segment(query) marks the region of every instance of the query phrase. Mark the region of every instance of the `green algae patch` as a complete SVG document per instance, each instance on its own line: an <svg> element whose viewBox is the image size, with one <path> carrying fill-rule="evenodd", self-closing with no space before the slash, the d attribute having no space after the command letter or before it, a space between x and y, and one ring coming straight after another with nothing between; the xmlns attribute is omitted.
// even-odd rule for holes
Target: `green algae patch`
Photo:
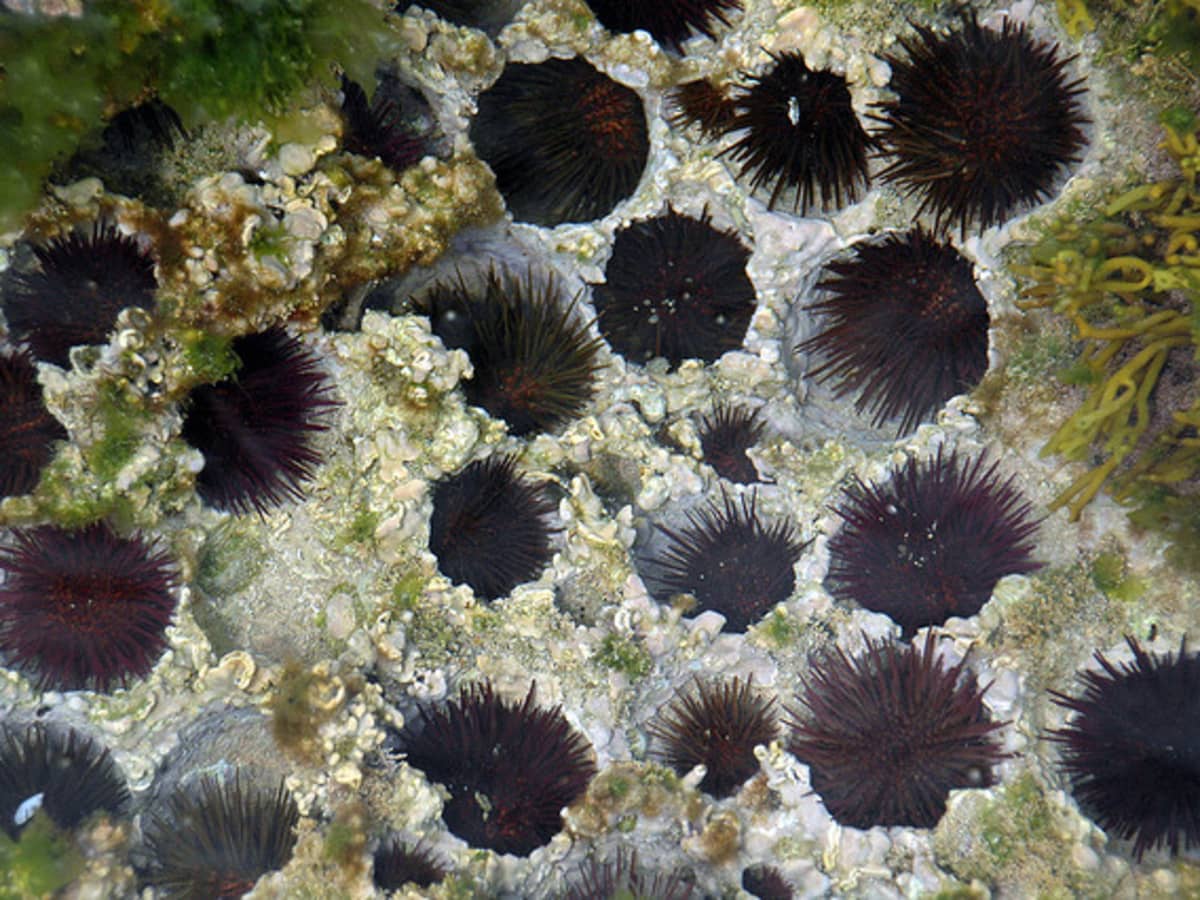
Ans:
<svg viewBox="0 0 1200 900"><path fill-rule="evenodd" d="M275 680L275 689L266 705L271 717L272 732L277 746L294 757L305 761L316 762L321 759L319 733L320 726L331 718L336 706L328 701L328 697L336 697L340 692L340 685L320 666L311 668L296 660L290 660L284 663Z"/></svg>
<svg viewBox="0 0 1200 900"><path fill-rule="evenodd" d="M653 658L647 649L632 638L610 633L603 638L594 659L606 668L620 672L634 680L645 677L653 668Z"/></svg>
<svg viewBox="0 0 1200 900"><path fill-rule="evenodd" d="M18 841L12 840L0 830L0 870L6 874L0 885L0 900L22 900L26 898L48 896L67 886L84 871L86 863L83 856L68 835L59 830L45 813L38 812L24 828Z"/></svg>
<svg viewBox="0 0 1200 900"><path fill-rule="evenodd" d="M934 853L938 863L963 881L983 883L1005 895L1051 898L1100 897L1106 895L1098 873L1081 869L1074 854L1077 820L1048 796L1046 790L1029 770L990 795L979 793L959 794L933 834Z"/></svg>

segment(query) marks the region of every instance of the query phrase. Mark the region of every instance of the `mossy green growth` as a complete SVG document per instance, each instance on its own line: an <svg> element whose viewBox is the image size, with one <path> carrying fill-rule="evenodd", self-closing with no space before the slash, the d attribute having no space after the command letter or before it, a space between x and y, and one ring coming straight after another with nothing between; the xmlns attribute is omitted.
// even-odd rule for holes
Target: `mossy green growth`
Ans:
<svg viewBox="0 0 1200 900"><path fill-rule="evenodd" d="M114 383L107 383L100 387L93 413L100 425L101 435L84 453L91 469L102 483L110 483L131 459L140 444L142 431L151 416L143 407L132 391Z"/></svg>
<svg viewBox="0 0 1200 900"><path fill-rule="evenodd" d="M71 155L86 134L100 127L109 116L154 93L179 112L186 125L232 117L249 121L286 116L290 104L313 84L334 85L338 64L361 83L372 84L375 67L388 53L395 37L383 8L367 0L89 0L81 17L7 14L0 21L0 158L0 231L18 227L22 216L36 203L43 181L55 163Z"/></svg>
<svg viewBox="0 0 1200 900"><path fill-rule="evenodd" d="M1094 585L1103 593L1111 599L1127 603L1137 598L1145 588L1141 580L1129 574L1127 559L1118 551L1106 551L1093 558L1091 565L1091 578Z"/></svg>
<svg viewBox="0 0 1200 900"><path fill-rule="evenodd" d="M632 679L638 679L646 676L653 669L653 660L648 650L633 639L610 632L602 641L595 658L603 666L623 673Z"/></svg>
<svg viewBox="0 0 1200 900"><path fill-rule="evenodd" d="M240 361L233 350L231 337L200 329L187 329L182 336L181 343L183 358L188 368L187 381L193 384L206 384L218 382L233 374L240 367Z"/></svg>
<svg viewBox="0 0 1200 900"><path fill-rule="evenodd" d="M381 513L365 508L360 508L340 535L338 543L344 546L350 544L366 544L374 540L374 535L382 517Z"/></svg>
<svg viewBox="0 0 1200 900"><path fill-rule="evenodd" d="M256 527L249 522L231 518L223 521L207 533L199 551L194 583L202 592L214 598L225 599L246 589L260 573L267 560L267 551L258 536Z"/></svg>
<svg viewBox="0 0 1200 900"><path fill-rule="evenodd" d="M283 750L302 760L315 761L319 753L318 729L331 717L333 712L314 703L314 695L328 691L329 681L327 676L295 659L284 662L276 680L275 691L266 704L271 716L272 731L276 744Z"/></svg>
<svg viewBox="0 0 1200 900"><path fill-rule="evenodd" d="M58 829L44 812L38 812L25 827L17 842L12 840L0 830L0 872L4 872L4 878L0 880L0 900L22 900L26 898L48 896L65 887L81 874L86 866L83 856L69 836Z"/></svg>
<svg viewBox="0 0 1200 900"><path fill-rule="evenodd" d="M1037 243L1028 248L1027 262L1013 267L1025 281L1023 308L1051 310L1071 323L1081 351L1069 371L1070 382L1087 386L1083 402L1050 439L1042 451L1087 463L1088 467L1051 505L1067 507L1074 520L1103 488L1122 501L1145 502L1147 487L1157 487L1172 495L1200 476L1200 393L1197 389L1195 361L1200 354L1200 204L1196 181L1200 166L1200 147L1195 130L1179 131L1168 124L1163 144L1178 163L1177 176L1127 189L1088 217L1064 219L1051 225ZM1193 118L1173 115L1167 121L1194 124ZM1175 509L1160 503L1156 512L1169 516ZM1178 531L1176 520L1164 529L1173 535Z"/></svg>

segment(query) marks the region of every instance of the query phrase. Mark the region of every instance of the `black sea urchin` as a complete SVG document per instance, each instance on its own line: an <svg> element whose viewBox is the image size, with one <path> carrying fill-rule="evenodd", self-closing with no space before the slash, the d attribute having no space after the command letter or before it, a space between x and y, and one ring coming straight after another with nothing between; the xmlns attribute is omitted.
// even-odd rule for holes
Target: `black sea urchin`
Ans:
<svg viewBox="0 0 1200 900"><path fill-rule="evenodd" d="M746 451L755 445L762 436L764 424L758 417L758 412L721 403L714 408L712 414L701 418L699 438L704 461L714 468L721 477L736 483L750 484L760 480L754 464L747 455Z"/></svg>
<svg viewBox="0 0 1200 900"><path fill-rule="evenodd" d="M644 30L666 48L680 52L683 41L693 34L699 33L711 39L715 37L717 25L729 26L727 13L742 8L742 0L656 0L649 2L642 0L585 0L598 20L605 28L618 33L630 33L636 30Z"/></svg>
<svg viewBox="0 0 1200 900"><path fill-rule="evenodd" d="M74 232L33 248L39 264L36 270L15 275L12 288L2 308L12 334L27 345L37 358L66 368L69 364L69 350L76 346L105 343L122 309L135 306L150 310L154 306L156 286L154 257L144 251L136 237L122 235L115 225L96 221L89 236Z"/></svg>
<svg viewBox="0 0 1200 900"><path fill-rule="evenodd" d="M795 891L779 871L774 867L762 865L756 865L743 870L741 882L743 890L760 900L792 900Z"/></svg>
<svg viewBox="0 0 1200 900"><path fill-rule="evenodd" d="M774 710L774 699L764 697L753 690L752 679L744 682L736 678L718 684L696 679L695 693L679 693L676 699L658 712L656 718L647 727L647 732L663 744L657 755L679 775L685 775L698 765L704 764L706 772L699 786L701 790L719 799L731 796L760 768L753 751L756 745L767 745L779 735Z"/></svg>
<svg viewBox="0 0 1200 900"><path fill-rule="evenodd" d="M434 855L432 851L422 843L405 842L398 834L390 834L380 842L373 856L373 879L375 886L385 891L397 890L409 883L424 888L442 881L448 873L446 865Z"/></svg>
<svg viewBox="0 0 1200 900"><path fill-rule="evenodd" d="M757 293L745 270L750 254L734 230L716 230L707 211L698 219L670 210L663 216L632 223L617 232L605 273L606 281L593 287L598 329L613 349L628 361L644 363L661 356L674 368L686 359L715 360L728 351L741 347L755 309Z"/></svg>
<svg viewBox="0 0 1200 900"><path fill-rule="evenodd" d="M684 871L675 871L668 874L648 869L639 863L636 851L628 851L623 847L602 862L593 855L579 870L577 876L568 886L561 900L688 900L695 895L695 887Z"/></svg>
<svg viewBox="0 0 1200 900"><path fill-rule="evenodd" d="M433 490L433 511L430 522L430 549L438 559L439 569L456 584L468 584L482 600L491 600L507 595L515 586L537 578L551 558L550 538L552 530L547 518L556 506L544 487L524 480L517 474L515 457L495 456L470 463L460 472L437 483Z"/></svg>
<svg viewBox="0 0 1200 900"><path fill-rule="evenodd" d="M114 816L123 815L129 805L130 794L124 777L107 749L73 729L52 727L37 723L22 727L0 723L0 827L13 841L18 838L23 827L36 810L42 811L61 829L70 830L97 811L104 811Z"/></svg>
<svg viewBox="0 0 1200 900"><path fill-rule="evenodd" d="M1115 665L1098 652L1095 657L1102 671L1083 671L1079 676L1084 691L1077 698L1052 691L1056 703L1075 713L1065 727L1049 734L1062 748L1062 768L1070 781L1072 793L1085 813L1110 835L1133 842L1133 856L1140 861L1146 851L1166 847L1172 855L1200 845L1200 655L1188 652L1184 638L1177 654L1147 654L1133 638L1127 638L1134 661Z"/></svg>
<svg viewBox="0 0 1200 900"><path fill-rule="evenodd" d="M498 698L489 682L462 688L459 698L435 707L421 706L420 721L401 733L401 746L408 763L445 787L450 795L443 808L442 817L450 831L473 846L526 857L562 830L561 811L583 794L596 769L587 739L572 728L559 707L548 709L536 707L534 686L519 705Z"/></svg>
<svg viewBox="0 0 1200 900"><path fill-rule="evenodd" d="M494 36L510 21L526 0L399 0L395 7L397 11L401 12L414 7L422 7L431 11L441 18L454 24L478 28Z"/></svg>
<svg viewBox="0 0 1200 900"><path fill-rule="evenodd" d="M679 531L659 526L668 539L668 547L660 557L649 561L643 578L653 596L662 603L683 592L695 596L700 611L713 610L724 615L728 631L744 632L775 605L788 599L794 586L794 566L807 543L800 541L790 519L764 526L757 513L755 495L742 496L740 506L724 491L721 501L687 513L688 525Z"/></svg>
<svg viewBox="0 0 1200 900"><path fill-rule="evenodd" d="M104 524L94 524L76 532L48 526L15 532L10 545L0 549L0 570L5 576L0 586L0 650L8 664L28 672L42 688L62 690L93 689L103 692L149 673L167 645L165 632L176 607L174 567L165 552L138 536L121 538Z"/></svg>
<svg viewBox="0 0 1200 900"><path fill-rule="evenodd" d="M518 436L547 431L578 415L592 398L600 341L589 335L587 325L576 316L574 303L565 303L555 277L548 275L540 281L531 270L524 279L508 271L490 269L480 290L470 285L462 273L456 280L438 282L415 303L418 311L430 318L432 329L448 348L465 350L471 358L474 373L464 386L467 399L494 417L505 420L511 433Z"/></svg>
<svg viewBox="0 0 1200 900"><path fill-rule="evenodd" d="M292 856L299 813L294 800L282 782L270 789L256 785L239 770L230 780L207 775L171 794L163 809L152 809L145 817L142 830L148 862L141 873L142 884L155 886L158 897L194 900L237 898L249 892L262 875L282 868Z"/></svg>
<svg viewBox="0 0 1200 900"><path fill-rule="evenodd" d="M857 390L856 410L871 413L876 427L899 417L899 434L908 433L951 397L975 387L986 372L989 319L988 305L974 282L972 265L953 248L919 228L903 234L889 234L881 243L859 244L852 259L830 262L818 287L829 295L806 308L824 321L825 329L801 343L798 350L814 354L820 362L809 374L823 382L833 380L838 397Z"/></svg>
<svg viewBox="0 0 1200 900"><path fill-rule="evenodd" d="M865 829L877 826L934 827L942 817L950 790L993 784L992 767L1005 756L994 733L1004 725L991 720L983 704L983 694L964 660L947 668L935 651L935 640L930 633L923 647L868 641L866 651L851 660L839 647L811 660L799 709L793 710L788 750L810 767L812 789L821 796L827 810L841 825Z"/></svg>
<svg viewBox="0 0 1200 900"><path fill-rule="evenodd" d="M34 362L26 352L0 352L0 499L32 492L38 483L43 468L52 456L54 442L67 439L67 431L49 412L45 405Z"/></svg>
<svg viewBox="0 0 1200 900"><path fill-rule="evenodd" d="M310 478L322 458L312 439L327 428L323 416L338 403L332 397L330 381L321 369L318 357L280 327L237 338L231 346L241 365L234 375L222 381L194 388L186 401L181 437L204 455L204 466L196 480L196 489L204 503L219 509L243 513L253 509L264 515L270 508L303 497L302 484Z"/></svg>
<svg viewBox="0 0 1200 900"><path fill-rule="evenodd" d="M983 454L970 462L940 451L928 462L910 458L885 483L866 485L854 478L834 510L844 523L829 543L830 565L826 586L835 597L886 614L901 627L907 638L924 626L941 624L951 617L966 618L977 614L990 597L996 582L1005 575L1031 572L1040 566L1031 558L1036 521L1012 478L1001 480L997 474L998 463L988 464Z"/></svg>
<svg viewBox="0 0 1200 900"><path fill-rule="evenodd" d="M358 84L343 75L342 82L343 101L342 112L345 123L344 148L350 152L367 157L377 157L386 165L398 173L419 161L427 151L426 142L422 136L406 126L398 106L377 88L373 101L368 101L364 89Z"/></svg>
<svg viewBox="0 0 1200 900"><path fill-rule="evenodd" d="M670 91L671 112L668 117L670 124L677 128L695 125L706 139L713 140L731 131L737 110L735 105L722 88L707 79L698 79L677 86Z"/></svg>
<svg viewBox="0 0 1200 900"><path fill-rule="evenodd" d="M470 137L479 157L489 164L496 176L498 188L515 220L547 226L592 220L610 213L616 204L632 194L641 178L649 152L647 121L641 99L633 90L617 83L579 57L565 60L554 58L538 64L508 63L498 81L478 97L478 111L470 126Z"/></svg>
<svg viewBox="0 0 1200 900"><path fill-rule="evenodd" d="M897 96L881 105L881 115L872 116L883 125L876 137L884 153L895 158L879 175L921 199L918 213L932 212L938 227L956 224L963 235L971 222L983 228L1006 221L1016 210L1046 200L1060 171L1077 160L1086 140L1082 128L1087 121L1081 108L1082 81L1070 80L1065 68L1069 60L1058 57L1057 46L1033 38L1023 25L1006 20L999 31L980 26L974 12L964 13L961 29L945 36L916 24L916 37L900 38L905 54L884 56L892 69L891 88Z"/></svg>
<svg viewBox="0 0 1200 900"><path fill-rule="evenodd" d="M742 165L738 177L749 177L752 190L770 186L768 208L772 210L786 191L794 191L793 209L805 214L819 202L823 209L836 209L856 199L860 187L868 184L867 157L869 138L856 117L845 79L831 72L809 69L800 52L785 52L772 57L773 65L763 75L751 76L752 84L734 96L736 111L730 129L746 133L723 153Z"/></svg>

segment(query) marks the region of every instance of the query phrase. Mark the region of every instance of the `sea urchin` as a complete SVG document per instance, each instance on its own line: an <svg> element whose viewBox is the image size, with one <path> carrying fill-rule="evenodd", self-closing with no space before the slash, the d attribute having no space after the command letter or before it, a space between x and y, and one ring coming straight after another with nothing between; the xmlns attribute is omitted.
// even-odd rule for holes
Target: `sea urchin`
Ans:
<svg viewBox="0 0 1200 900"><path fill-rule="evenodd" d="M438 559L439 569L456 584L468 584L480 598L488 601L507 595L517 585L537 578L551 557L551 528L547 519L556 506L544 487L521 479L517 472L514 456L494 456L468 464L462 471L437 483L433 490L433 511L430 522L430 549Z"/></svg>
<svg viewBox="0 0 1200 900"><path fill-rule="evenodd" d="M876 826L934 827L943 815L950 790L993 784L992 767L1005 756L994 733L1004 724L991 721L983 703L983 694L963 660L948 667L936 654L934 637L930 633L923 647L868 641L864 653L852 659L838 647L811 660L799 709L793 711L788 750L810 767L811 785L835 820L844 826L866 829Z"/></svg>
<svg viewBox="0 0 1200 900"><path fill-rule="evenodd" d="M585 737L572 728L559 707L544 709L536 706L534 686L519 705L498 697L489 682L462 688L459 698L438 706L421 706L419 719L401 733L401 746L408 763L450 792L441 816L450 830L472 846L525 857L547 842L562 828L561 811L583 793L596 770L591 748Z"/></svg>
<svg viewBox="0 0 1200 900"><path fill-rule="evenodd" d="M702 763L707 771L699 785L701 790L719 799L731 796L759 769L759 763L753 752L756 745L767 745L779 735L773 707L774 699L761 696L754 691L752 680L735 679L713 684L697 678L694 693L680 693L675 700L659 711L656 717L647 727L648 733L663 744L658 754L678 775L685 775Z"/></svg>
<svg viewBox="0 0 1200 900"><path fill-rule="evenodd" d="M399 107L377 88L373 101L368 101L364 90L359 84L343 75L342 82L343 96L342 113L345 124L344 147L350 152L367 157L376 157L393 170L399 172L419 161L426 152L426 143L421 135L405 126Z"/></svg>
<svg viewBox="0 0 1200 900"><path fill-rule="evenodd" d="M752 85L739 91L733 100L736 110L729 130L745 132L739 140L721 153L742 164L739 177L749 177L752 191L771 186L767 207L772 210L787 191L794 191L793 208L805 214L819 203L822 208L839 208L856 198L860 187L868 183L867 154L869 140L854 111L845 79L831 72L810 69L800 52L785 52L772 57L773 65L763 74L751 77Z"/></svg>
<svg viewBox="0 0 1200 900"><path fill-rule="evenodd" d="M907 433L948 399L977 385L986 371L990 317L985 299L975 284L971 263L951 245L941 243L921 228L902 234L889 234L882 242L857 245L852 259L829 262L817 287L828 295L806 309L824 321L825 329L799 344L798 351L813 354L819 361L809 374L823 382L833 380L837 396L857 390L856 410L871 412L876 427L899 417L899 434Z"/></svg>
<svg viewBox="0 0 1200 900"><path fill-rule="evenodd" d="M1065 727L1050 733L1050 739L1062 747L1062 766L1081 809L1104 830L1121 839L1133 841L1133 856L1140 861L1146 851L1165 846L1174 855L1200 845L1200 655L1188 652L1184 638L1177 654L1150 655L1133 638L1126 638L1134 660L1116 665L1097 652L1095 658L1101 669L1080 673L1083 690L1078 698L1052 691L1056 703L1075 713Z"/></svg>
<svg viewBox="0 0 1200 900"><path fill-rule="evenodd" d="M695 32L710 38L715 38L717 22L728 27L727 12L741 8L743 0L655 0L649 3L642 0L585 0L598 20L605 28L618 33L630 33L639 29L647 32L664 47L679 52L683 41Z"/></svg>
<svg viewBox="0 0 1200 900"><path fill-rule="evenodd" d="M196 480L197 491L206 505L243 514L253 508L262 514L287 500L303 498L302 484L309 479L322 458L312 439L327 428L323 416L338 403L332 397L330 381L321 369L318 357L280 327L234 339L232 348L240 363L238 371L228 379L194 388L186 401L181 437L204 455L204 466Z"/></svg>
<svg viewBox="0 0 1200 900"><path fill-rule="evenodd" d="M747 450L754 446L762 436L764 425L757 412L719 402L710 416L701 417L699 437L704 461L714 468L721 477L736 483L749 484L759 481L759 474L753 462L747 455Z"/></svg>
<svg viewBox="0 0 1200 900"><path fill-rule="evenodd" d="M957 224L962 235L973 221L983 229L1002 222L1019 209L1047 199L1060 170L1077 160L1086 140L1082 128L1087 121L1081 109L1082 82L1070 79L1056 46L1034 39L1023 25L1006 19L1000 31L980 26L974 12L963 13L961 29L944 36L917 24L915 37L899 38L906 54L884 56L892 70L891 88L897 96L881 105L881 113L873 117L883 125L876 137L885 154L895 158L879 175L921 199L918 214L932 211L938 227Z"/></svg>
<svg viewBox="0 0 1200 900"><path fill-rule="evenodd" d="M606 282L594 286L593 301L597 311L598 328L611 347L626 360L640 364L663 356L673 369L686 359L715 360L726 352L741 347L756 305L756 291L745 270L750 254L734 230L714 229L707 211L697 219L669 209L665 215L632 223L618 231L605 272Z"/></svg>
<svg viewBox="0 0 1200 900"><path fill-rule="evenodd" d="M990 598L996 582L1005 575L1031 572L1040 566L1031 558L1036 520L1012 478L1001 480L997 474L998 463L988 464L984 454L969 462L940 449L934 458L925 462L910 458L885 483L866 485L854 478L834 510L844 523L829 543L830 566L826 584L833 596L885 614L900 625L906 638L927 625L940 625L950 617L973 617Z"/></svg>
<svg viewBox="0 0 1200 900"><path fill-rule="evenodd" d="M25 670L44 688L63 690L93 689L105 692L114 686L148 674L168 644L165 633L176 607L174 567L165 553L139 536L120 538L105 524L93 524L76 532L48 526L15 532L10 545L0 550L0 570L5 576L0 586L0 650L9 664Z"/></svg>
<svg viewBox="0 0 1200 900"><path fill-rule="evenodd" d="M567 222L587 222L610 213L616 204L631 195L640 181L649 153L648 127L643 103L637 93L610 78L579 57L568 59L553 58L540 63L509 63L496 83L477 98L478 111L470 127L470 137L477 153L495 172L497 186L515 220L550 227Z"/></svg>
<svg viewBox="0 0 1200 900"><path fill-rule="evenodd" d="M37 486L42 470L51 457L54 443L67 438L67 431L46 408L33 359L25 352L0 352L0 498L30 493Z"/></svg>
<svg viewBox="0 0 1200 900"><path fill-rule="evenodd" d="M659 526L669 544L660 557L646 561L644 579L652 595L662 603L683 592L695 596L699 609L721 612L730 631L743 632L777 604L789 598L795 583L794 566L805 546L788 519L765 526L757 514L757 495L743 496L739 505L723 490L721 502L687 512L688 524L682 531Z"/></svg>

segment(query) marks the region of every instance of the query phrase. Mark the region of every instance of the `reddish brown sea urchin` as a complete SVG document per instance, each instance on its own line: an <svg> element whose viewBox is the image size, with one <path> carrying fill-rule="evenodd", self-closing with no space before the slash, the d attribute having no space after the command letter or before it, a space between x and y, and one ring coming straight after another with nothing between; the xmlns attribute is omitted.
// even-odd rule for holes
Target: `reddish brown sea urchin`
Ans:
<svg viewBox="0 0 1200 900"><path fill-rule="evenodd" d="M439 569L456 584L468 584L480 598L489 601L509 594L515 586L537 578L551 558L551 526L548 520L556 505L544 487L522 479L516 471L516 458L509 456L492 457L470 463L461 471L434 486L429 546L438 560Z"/></svg>
<svg viewBox="0 0 1200 900"><path fill-rule="evenodd" d="M991 720L983 704L983 693L964 660L949 666L936 655L932 633L921 646L868 641L864 652L851 659L838 647L811 660L799 708L793 710L788 750L810 768L812 786L833 818L844 826L866 829L876 826L934 827L943 815L950 790L993 784L992 767L1004 757L996 732L1004 725Z"/></svg>
<svg viewBox="0 0 1200 900"><path fill-rule="evenodd" d="M37 378L36 366L28 353L0 351L0 498L30 493L37 486L42 470L53 454L53 443L67 438L67 431L47 410Z"/></svg>
<svg viewBox="0 0 1200 900"><path fill-rule="evenodd" d="M707 211L697 219L669 209L665 215L629 224L618 232L605 271L605 282L594 286L593 297L599 330L614 351L630 362L644 363L661 356L675 369L684 359L716 360L727 351L740 349L755 309L756 291L745 270L750 254L734 230L714 229Z"/></svg>
<svg viewBox="0 0 1200 900"><path fill-rule="evenodd" d="M562 829L561 811L582 795L596 770L589 741L571 726L559 707L546 709L536 706L534 686L519 704L498 697L489 682L462 688L459 698L438 706L421 706L419 719L401 732L401 746L408 763L450 792L441 815L450 831L473 846L524 857L545 844Z"/></svg>
<svg viewBox="0 0 1200 900"><path fill-rule="evenodd" d="M1112 836L1133 842L1132 853L1139 862L1147 851L1165 847L1172 855L1200 846L1200 655L1188 652L1185 637L1177 654L1149 654L1133 638L1126 638L1134 660L1116 665L1099 652L1095 656L1100 669L1081 672L1082 694L1073 696L1052 692L1056 703L1074 713L1065 727L1050 733L1050 739L1061 746L1061 766L1084 813Z"/></svg>
<svg viewBox="0 0 1200 900"><path fill-rule="evenodd" d="M854 478L834 510L844 523L829 543L830 565L826 586L835 597L887 615L900 625L906 638L922 627L943 624L949 617L973 617L990 598L996 582L1005 575L1031 572L1041 565L1032 559L1037 522L1012 478L1000 479L997 462L989 465L984 454L970 462L940 449L933 460L909 459L885 482L867 485Z"/></svg>
<svg viewBox="0 0 1200 900"><path fill-rule="evenodd" d="M1032 38L1025 25L1006 19L999 31L979 25L974 11L964 12L960 29L944 36L925 26L915 25L916 37L899 38L905 53L884 56L892 69L891 89L897 96L881 105L881 114L873 116L882 126L876 136L884 154L894 158L879 176L921 199L918 214L931 211L938 227L957 225L962 235L973 222L983 229L1002 222L1019 210L1048 198L1061 171L1078 160L1085 141L1083 126L1088 122L1081 107L1082 81L1071 80L1057 46Z"/></svg>
<svg viewBox="0 0 1200 900"><path fill-rule="evenodd" d="M956 249L919 228L903 234L890 234L881 242L856 245L853 258L829 263L818 286L827 296L805 308L820 319L825 329L799 344L798 351L813 354L818 362L808 373L823 382L834 381L837 396L857 391L856 410L871 413L874 426L899 418L898 433L907 434L951 397L977 386L987 369L988 332L990 319L986 301L975 284L972 266Z"/></svg>
<svg viewBox="0 0 1200 900"><path fill-rule="evenodd" d="M677 86L669 92L671 110L667 120L676 128L696 126L704 138L713 140L731 131L736 113L736 106L724 90L708 79L698 79Z"/></svg>
<svg viewBox="0 0 1200 900"><path fill-rule="evenodd" d="M181 437L204 455L204 465L195 482L200 498L210 506L239 513L255 510L261 514L289 500L303 499L303 483L311 478L322 457L314 443L315 435L326 430L325 415L337 405L328 376L322 371L318 357L280 327L236 339L231 346L241 365L234 375L222 381L194 388L186 401Z"/></svg>
<svg viewBox="0 0 1200 900"><path fill-rule="evenodd" d="M564 60L553 58L541 63L509 63L496 83L477 98L478 111L470 126L470 137L477 153L494 171L498 188L515 220L546 226L594 220L611 212L615 205L631 195L640 181L649 153L648 128L643 104L636 92L616 82L579 57Z"/></svg>
<svg viewBox="0 0 1200 900"><path fill-rule="evenodd" d="M149 673L167 645L165 630L172 618L176 604L174 568L166 553L139 536L120 538L105 524L94 524L76 532L45 526L14 533L11 544L0 550L0 570L6 575L0 586L0 650L8 664L26 671L43 688L63 690L92 689L104 692Z"/></svg>
<svg viewBox="0 0 1200 900"><path fill-rule="evenodd" d="M721 153L742 165L738 177L750 179L750 189L769 188L768 208L772 210L788 191L794 193L791 206L805 216L811 208L838 209L856 198L860 188L868 184L867 155L869 140L854 111L845 79L831 72L810 69L800 52L785 52L772 57L773 64L764 74L751 76L751 86L741 89L732 100L737 110L729 130L745 132L738 141Z"/></svg>
<svg viewBox="0 0 1200 900"><path fill-rule="evenodd" d="M805 546L788 518L767 526L757 515L757 495L742 496L740 505L723 490L721 500L687 513L688 525L680 530L659 526L669 544L660 557L645 561L643 577L651 594L662 603L677 594L689 593L695 597L700 611L713 610L725 616L727 630L743 633L775 605L788 599L795 584L794 567Z"/></svg>
<svg viewBox="0 0 1200 900"><path fill-rule="evenodd" d="M699 786L701 790L719 799L731 796L760 768L753 751L756 745L767 745L779 735L773 700L754 691L752 679L745 681L736 678L713 684L696 678L694 692L678 693L676 699L659 711L656 717L647 727L647 732L662 744L656 754L679 775L685 775L701 763L707 769Z"/></svg>

